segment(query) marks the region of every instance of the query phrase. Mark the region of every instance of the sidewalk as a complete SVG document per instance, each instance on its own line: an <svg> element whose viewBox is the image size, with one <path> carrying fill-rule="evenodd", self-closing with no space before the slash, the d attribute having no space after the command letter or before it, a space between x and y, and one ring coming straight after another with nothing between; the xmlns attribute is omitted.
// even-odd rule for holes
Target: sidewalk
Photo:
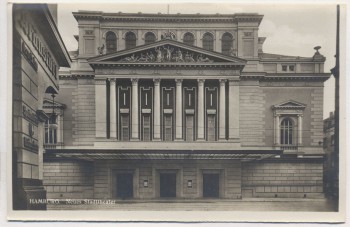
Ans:
<svg viewBox="0 0 350 227"><path fill-rule="evenodd" d="M174 200L123 200L114 200L115 203L111 204L97 204L106 202L103 200L96 200L96 203L74 205L66 204L51 204L47 206L48 210L107 210L130 211L188 211L295 211L303 212L307 211L320 212L328 212L335 211L335 203L328 199L292 199L288 198L284 199L263 199L256 198L252 199L232 200Z"/></svg>

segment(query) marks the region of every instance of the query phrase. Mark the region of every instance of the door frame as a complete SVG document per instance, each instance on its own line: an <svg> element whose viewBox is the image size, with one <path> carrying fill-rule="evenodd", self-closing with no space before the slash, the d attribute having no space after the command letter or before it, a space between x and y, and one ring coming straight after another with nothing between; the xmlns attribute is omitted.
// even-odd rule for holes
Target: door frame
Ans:
<svg viewBox="0 0 350 227"><path fill-rule="evenodd" d="M200 171L200 175L198 179L198 189L200 197L201 198L206 199L208 199L203 196L203 178L204 174L219 174L219 195L218 199L224 198L225 196L225 184L224 169L201 169Z"/></svg>
<svg viewBox="0 0 350 227"><path fill-rule="evenodd" d="M173 197L173 199L175 199L182 198L183 194L182 191L182 173L181 169L156 169L155 190L155 191L156 198L162 199L164 198L160 197L160 174L163 173L175 173L176 175L176 197Z"/></svg>
<svg viewBox="0 0 350 227"><path fill-rule="evenodd" d="M121 198L117 197L117 178L117 174L132 174L133 180L133 197L127 199L133 199L138 198L138 178L135 169L112 169L111 182L111 192L112 198L121 200Z"/></svg>

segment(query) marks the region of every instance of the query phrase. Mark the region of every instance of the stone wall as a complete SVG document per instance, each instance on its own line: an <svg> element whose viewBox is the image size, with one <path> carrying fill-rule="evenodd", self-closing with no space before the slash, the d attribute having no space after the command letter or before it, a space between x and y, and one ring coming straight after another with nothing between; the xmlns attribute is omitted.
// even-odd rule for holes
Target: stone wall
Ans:
<svg viewBox="0 0 350 227"><path fill-rule="evenodd" d="M265 146L265 140L264 136L265 132L265 120L264 122L265 114L265 95L260 87L258 81L241 81L240 84L240 137L242 146Z"/></svg>
<svg viewBox="0 0 350 227"><path fill-rule="evenodd" d="M177 198L202 198L202 170L219 170L221 175L220 190L220 197L234 199L241 198L241 167L239 161L213 161L197 160L196 161L190 160L174 160L144 161L130 160L122 161L99 161L95 163L94 196L95 199L102 199L113 198L115 197L113 188L115 175L114 174L118 171L133 171L134 177L134 197L138 199L150 199L159 198L159 193L158 172L162 170L172 170L177 172L177 182L178 187L177 192ZM192 180L192 188L187 187L188 180ZM143 184L144 180L148 180L148 187L144 187Z"/></svg>
<svg viewBox="0 0 350 227"><path fill-rule="evenodd" d="M43 184L47 192L47 198L52 199L74 198L75 199L86 199L93 198L93 178L94 180L93 172L93 163L88 162L76 161L61 161L57 162L44 162L44 175Z"/></svg>
<svg viewBox="0 0 350 227"><path fill-rule="evenodd" d="M250 163L242 163L242 197L283 197L304 198L302 197L311 198L323 198L323 166L322 162L316 163L312 163L288 162L290 163L282 162L278 163L256 162Z"/></svg>
<svg viewBox="0 0 350 227"><path fill-rule="evenodd" d="M60 82L61 88L59 92L63 94L59 96L58 100L68 106L64 117L65 139L64 143L68 146L72 145L79 146L84 146L93 145L95 138L95 94L94 79L87 77L83 77L81 78L69 78L67 79L61 78ZM67 134L71 134L71 138L67 138Z"/></svg>

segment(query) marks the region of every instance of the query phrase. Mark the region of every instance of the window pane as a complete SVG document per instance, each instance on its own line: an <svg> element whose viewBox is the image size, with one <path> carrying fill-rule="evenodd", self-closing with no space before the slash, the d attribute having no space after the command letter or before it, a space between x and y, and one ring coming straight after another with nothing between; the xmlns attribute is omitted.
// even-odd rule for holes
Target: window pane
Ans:
<svg viewBox="0 0 350 227"><path fill-rule="evenodd" d="M108 32L106 36L106 47L107 53L110 53L116 51L116 37L115 33L111 32Z"/></svg>
<svg viewBox="0 0 350 227"><path fill-rule="evenodd" d="M150 124L150 116L148 115L149 116L144 116L143 121L143 140L146 141L150 141L151 139Z"/></svg>
<svg viewBox="0 0 350 227"><path fill-rule="evenodd" d="M208 123L207 128L208 126L207 139L209 141L214 141L216 140L215 136L216 132L215 123L215 115L208 115Z"/></svg>
<svg viewBox="0 0 350 227"><path fill-rule="evenodd" d="M145 39L145 44L155 43L154 42L156 41L156 37L155 36L152 32L148 32L147 34L146 32Z"/></svg>
<svg viewBox="0 0 350 227"><path fill-rule="evenodd" d="M165 115L164 118L164 140L167 141L172 141L172 116L170 115Z"/></svg>
<svg viewBox="0 0 350 227"><path fill-rule="evenodd" d="M194 45L194 37L192 33L186 33L184 36L183 41L184 43L190 45Z"/></svg>
<svg viewBox="0 0 350 227"><path fill-rule="evenodd" d="M230 54L230 51L232 47L233 39L231 34L227 33L225 33L222 37L222 53L228 55Z"/></svg>
<svg viewBox="0 0 350 227"><path fill-rule="evenodd" d="M213 43L214 39L212 34L208 33L205 33L203 37L203 48L207 50L211 50L211 52L214 48L213 47Z"/></svg>
<svg viewBox="0 0 350 227"><path fill-rule="evenodd" d="M45 128L45 143L47 144L49 140L48 137L49 137L48 134L48 128Z"/></svg>
<svg viewBox="0 0 350 227"><path fill-rule="evenodd" d="M128 32L126 35L125 39L126 41L125 40L126 44L126 49L128 49L132 48L136 46L136 35L132 32Z"/></svg>
<svg viewBox="0 0 350 227"><path fill-rule="evenodd" d="M283 144L289 145L293 144L293 128L292 121L289 119L284 119L281 123L281 127L280 131L281 135L280 134L281 144Z"/></svg>
<svg viewBox="0 0 350 227"><path fill-rule="evenodd" d="M125 141L129 140L129 116L127 115L122 115L121 118L121 138L124 142Z"/></svg>
<svg viewBox="0 0 350 227"><path fill-rule="evenodd" d="M194 119L193 115L188 115L190 116L186 116L186 141L192 141L194 140L193 137L194 122L193 119Z"/></svg>

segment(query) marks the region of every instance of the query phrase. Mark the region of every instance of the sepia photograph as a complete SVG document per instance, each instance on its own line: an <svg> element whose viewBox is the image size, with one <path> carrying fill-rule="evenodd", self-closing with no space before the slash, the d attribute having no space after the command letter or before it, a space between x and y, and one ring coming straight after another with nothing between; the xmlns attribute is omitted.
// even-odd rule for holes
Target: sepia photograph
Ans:
<svg viewBox="0 0 350 227"><path fill-rule="evenodd" d="M344 157L345 146L340 146L341 131L345 132L344 113L340 122L340 110L345 108L344 84L340 85L345 76L339 65L344 62L345 30L345 4L294 4L211 2L103 3L82 1L78 3L28 3L8 2L9 50L8 88L10 119L7 174L8 212L10 220L161 221L200 221L345 222L345 176L345 162L339 162L339 157ZM107 211L100 216L91 212Z"/></svg>

